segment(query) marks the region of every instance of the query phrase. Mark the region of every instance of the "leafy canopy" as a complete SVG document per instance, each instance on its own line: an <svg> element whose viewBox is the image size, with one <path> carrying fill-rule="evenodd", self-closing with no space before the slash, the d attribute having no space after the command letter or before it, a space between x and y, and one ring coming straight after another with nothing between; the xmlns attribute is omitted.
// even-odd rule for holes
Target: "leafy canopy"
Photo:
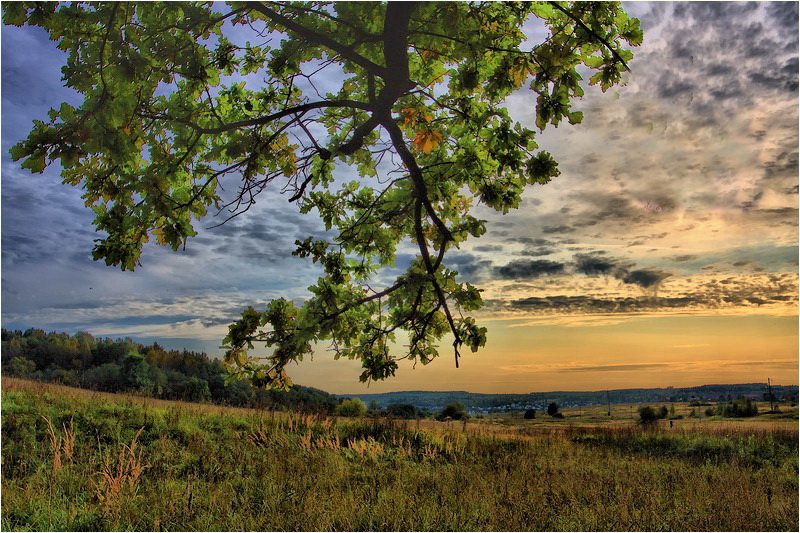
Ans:
<svg viewBox="0 0 800 533"><path fill-rule="evenodd" d="M227 364L261 384L289 385L284 366L310 353L315 342L330 341L336 356L361 360L363 381L393 376L399 356L426 364L438 355L437 342L452 334L456 365L463 345L475 351L486 343L486 330L467 314L482 307L481 292L444 265L446 251L485 232L485 222L469 214L475 202L505 212L518 206L526 185L547 183L560 173L550 154L537 148L534 131L513 120L504 106L506 96L526 85L535 93L536 127L580 122L583 113L571 110L572 100L582 96L580 68L604 91L619 81L633 55L623 45L639 46L643 38L638 19L629 18L617 2L389 2L231 2L227 4L169 2L37 3L3 3L5 24L42 26L69 56L62 80L85 97L79 108L64 103L35 125L27 138L11 149L12 157L34 173L59 160L65 183L82 187L86 203L96 214L94 226L106 236L96 241L93 256L125 270L138 266L142 248L151 238L176 250L195 234L194 223L211 209L228 209L232 217L248 209L268 184L277 180L303 213L316 211L335 238L298 240L295 254L321 264L324 271L302 306L286 299L273 300L262 312L249 307L225 337ZM400 243L411 243L419 252L404 273L381 289L369 284L383 268L392 266ZM530 46L520 28L531 17L539 18L550 33L543 42ZM237 198L224 205L220 187L231 181L239 185ZM273 349L267 360L248 355L256 341ZM389 352L400 331L407 337L407 348L400 356ZM335 177L346 167L355 168L361 179L345 183ZM231 32L252 34L246 45L235 44ZM338 89L321 92L320 81L328 85L339 79ZM240 81L254 73L262 83Z"/></svg>

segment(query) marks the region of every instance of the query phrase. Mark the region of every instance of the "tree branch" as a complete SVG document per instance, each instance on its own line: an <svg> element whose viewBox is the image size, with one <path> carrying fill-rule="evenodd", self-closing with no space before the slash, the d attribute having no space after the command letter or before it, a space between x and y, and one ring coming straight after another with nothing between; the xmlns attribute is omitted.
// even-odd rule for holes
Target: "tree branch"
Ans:
<svg viewBox="0 0 800 533"><path fill-rule="evenodd" d="M351 100L332 100L330 101L324 101L308 103L285 109L263 117L226 124L212 128L205 128L187 119L171 116L165 114L161 115L150 113L140 113L140 116L159 120L170 120L187 126L202 134L217 134L241 128L266 124L293 114L300 113L304 113L311 110L332 107L349 107L368 111L372 108L367 104L362 102Z"/></svg>
<svg viewBox="0 0 800 533"><path fill-rule="evenodd" d="M600 41L611 53L614 58L623 65L626 71L630 72L630 69L625 61L616 51L609 42L586 25L582 20L571 13L555 1L551 1L550 4L557 9L566 15L583 29Z"/></svg>
<svg viewBox="0 0 800 533"><path fill-rule="evenodd" d="M344 58L357 64L372 74L385 77L387 69L371 61L357 53L353 49L342 44L324 35L303 26L258 2L246 2L247 7L255 10L274 22L310 41L315 42L330 49L340 55Z"/></svg>

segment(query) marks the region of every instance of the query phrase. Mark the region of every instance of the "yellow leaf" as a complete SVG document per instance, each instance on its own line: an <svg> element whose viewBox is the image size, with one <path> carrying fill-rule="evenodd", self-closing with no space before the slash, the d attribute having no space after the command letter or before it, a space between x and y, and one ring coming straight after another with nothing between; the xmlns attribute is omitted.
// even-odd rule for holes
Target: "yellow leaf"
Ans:
<svg viewBox="0 0 800 533"><path fill-rule="evenodd" d="M401 114L403 115L403 119L404 125L410 124L416 121L417 109L409 107L401 109Z"/></svg>
<svg viewBox="0 0 800 533"><path fill-rule="evenodd" d="M158 228L153 231L153 233L157 239L157 243L161 245L166 245L168 244L163 232L163 228Z"/></svg>
<svg viewBox="0 0 800 533"><path fill-rule="evenodd" d="M417 133L415 140L413 142L417 149L418 149L425 153L428 153L437 148L441 142L443 137L441 132L438 131L422 130Z"/></svg>
<svg viewBox="0 0 800 533"><path fill-rule="evenodd" d="M433 50L431 50L425 49L420 52L420 56L426 63L429 59L434 58L438 58L440 55L440 53Z"/></svg>
<svg viewBox="0 0 800 533"><path fill-rule="evenodd" d="M523 67L515 67L510 70L510 74L516 86L521 86L525 80L527 76L527 70Z"/></svg>

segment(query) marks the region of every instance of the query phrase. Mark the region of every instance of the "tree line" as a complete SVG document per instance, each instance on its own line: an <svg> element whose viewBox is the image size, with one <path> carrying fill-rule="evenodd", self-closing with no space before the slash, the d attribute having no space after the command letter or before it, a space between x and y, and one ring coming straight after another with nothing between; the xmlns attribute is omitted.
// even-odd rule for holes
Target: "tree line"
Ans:
<svg viewBox="0 0 800 533"><path fill-rule="evenodd" d="M339 402L336 397L321 390L295 385L288 390L257 388L248 379L232 378L222 362L203 353L186 350L168 350L158 344L144 345L129 339L96 338L90 334L83 332L72 335L65 333L47 333L42 330L11 331L2 329L2 374L100 391L133 393L164 399L215 403L234 406L300 410L332 413Z"/></svg>

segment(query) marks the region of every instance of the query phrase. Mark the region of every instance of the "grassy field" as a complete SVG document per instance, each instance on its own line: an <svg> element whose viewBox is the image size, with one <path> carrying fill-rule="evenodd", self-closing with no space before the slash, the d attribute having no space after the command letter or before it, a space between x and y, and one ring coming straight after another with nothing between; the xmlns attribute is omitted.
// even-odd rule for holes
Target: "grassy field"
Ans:
<svg viewBox="0 0 800 533"><path fill-rule="evenodd" d="M11 379L2 379L2 530L631 530L796 531L798 527L798 434L796 414L760 416L753 420L681 419L675 428L642 429L629 417L565 411L565 419L524 421L513 416L469 423L399 422L335 419L198 405L96 393Z"/></svg>

